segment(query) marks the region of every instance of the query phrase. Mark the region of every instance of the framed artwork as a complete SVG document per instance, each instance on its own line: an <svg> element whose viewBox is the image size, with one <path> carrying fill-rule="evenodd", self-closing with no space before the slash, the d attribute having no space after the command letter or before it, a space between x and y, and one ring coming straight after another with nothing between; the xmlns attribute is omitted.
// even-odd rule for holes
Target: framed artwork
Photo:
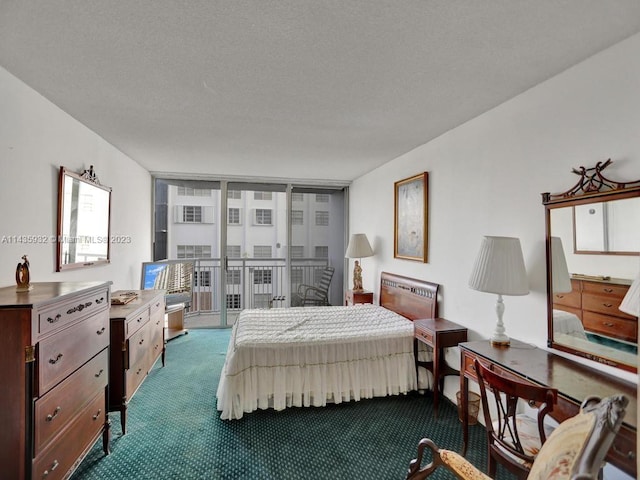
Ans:
<svg viewBox="0 0 640 480"><path fill-rule="evenodd" d="M394 257L397 258L418 261L427 263L428 230L427 229L428 207L428 173L424 172L414 176L394 183Z"/></svg>

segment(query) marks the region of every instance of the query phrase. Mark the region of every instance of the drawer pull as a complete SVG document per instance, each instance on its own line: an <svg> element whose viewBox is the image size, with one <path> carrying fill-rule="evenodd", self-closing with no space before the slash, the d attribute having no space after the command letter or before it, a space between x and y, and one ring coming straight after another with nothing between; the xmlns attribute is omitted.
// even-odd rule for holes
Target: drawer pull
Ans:
<svg viewBox="0 0 640 480"><path fill-rule="evenodd" d="M142 317L141 317L137 319L137 321L139 324L142 320Z"/></svg>
<svg viewBox="0 0 640 480"><path fill-rule="evenodd" d="M104 371L104 369L100 369L99 372L96 373L95 376L97 378L101 376Z"/></svg>
<svg viewBox="0 0 640 480"><path fill-rule="evenodd" d="M58 414L61 410L61 408L59 405L54 411L52 414L47 415L46 420L46 421L50 422L54 419L55 419Z"/></svg>
<svg viewBox="0 0 640 480"><path fill-rule="evenodd" d="M613 306L612 304L604 303L603 302L603 306L607 308L611 308Z"/></svg>
<svg viewBox="0 0 640 480"><path fill-rule="evenodd" d="M144 338L143 338L139 341L139 345L142 345L144 342Z"/></svg>
<svg viewBox="0 0 640 480"><path fill-rule="evenodd" d="M95 300L96 304L100 304L104 301L104 297L99 298L101 299L97 299Z"/></svg>
<svg viewBox="0 0 640 480"><path fill-rule="evenodd" d="M614 290L610 288L603 288L603 291L607 293L612 293Z"/></svg>
<svg viewBox="0 0 640 480"><path fill-rule="evenodd" d="M52 472L59 466L59 462L56 460L54 460L54 461L51 467L50 466L50 471L49 470L45 470L43 473L43 478L48 476L51 471Z"/></svg>
<svg viewBox="0 0 640 480"><path fill-rule="evenodd" d="M607 327L613 327L614 325L613 323L607 322L603 322L603 325Z"/></svg>
<svg viewBox="0 0 640 480"><path fill-rule="evenodd" d="M105 331L105 327L102 327L100 330L96 331L96 334L99 335L103 334Z"/></svg>
<svg viewBox="0 0 640 480"><path fill-rule="evenodd" d="M85 302L87 303L77 305L77 306L72 308L67 311L67 314L71 315L72 314L76 312L80 312L86 308L87 308L92 305L93 302Z"/></svg>
<svg viewBox="0 0 640 480"><path fill-rule="evenodd" d="M99 409L96 414L93 415L92 418L94 421L98 419L100 416L102 411L103 410Z"/></svg>
<svg viewBox="0 0 640 480"><path fill-rule="evenodd" d="M136 375L139 375L142 371L144 369L140 368L136 371Z"/></svg>
<svg viewBox="0 0 640 480"><path fill-rule="evenodd" d="M636 458L636 454L632 451L625 452L617 448L616 444L614 443L612 447L615 452L627 458L628 459L633 460Z"/></svg>
<svg viewBox="0 0 640 480"><path fill-rule="evenodd" d="M60 352L56 357L55 359L49 359L49 363L52 364L52 365L57 363L63 356L62 352L61 354Z"/></svg>
<svg viewBox="0 0 640 480"><path fill-rule="evenodd" d="M47 317L47 322L51 324L55 323L61 319L62 318L61 314L57 314L54 318L49 317L48 319Z"/></svg>

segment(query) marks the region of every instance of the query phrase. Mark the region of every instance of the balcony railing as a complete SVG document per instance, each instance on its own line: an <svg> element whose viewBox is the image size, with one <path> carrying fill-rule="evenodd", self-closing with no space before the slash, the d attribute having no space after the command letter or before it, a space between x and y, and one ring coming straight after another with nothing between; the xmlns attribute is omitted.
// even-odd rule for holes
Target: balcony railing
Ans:
<svg viewBox="0 0 640 480"><path fill-rule="evenodd" d="M328 263L327 259L305 258L291 260L291 278L284 258L259 259L255 258L231 258L227 261L225 293L224 298L228 311L237 311L247 308L265 308L290 306L291 300L288 289L290 284L290 292L295 293L300 284L316 284L317 280ZM194 260L194 277L190 313L211 313L216 314L220 312L220 292L222 261L218 258Z"/></svg>

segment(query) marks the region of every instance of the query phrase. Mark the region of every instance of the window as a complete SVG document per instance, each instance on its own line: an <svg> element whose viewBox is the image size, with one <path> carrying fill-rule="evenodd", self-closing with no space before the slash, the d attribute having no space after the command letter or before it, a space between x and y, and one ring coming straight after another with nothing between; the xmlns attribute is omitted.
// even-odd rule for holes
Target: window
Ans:
<svg viewBox="0 0 640 480"><path fill-rule="evenodd" d="M303 211L301 210L292 210L291 213L291 225L303 225Z"/></svg>
<svg viewBox="0 0 640 480"><path fill-rule="evenodd" d="M211 258L211 245L177 245L177 259L196 258Z"/></svg>
<svg viewBox="0 0 640 480"><path fill-rule="evenodd" d="M182 221L186 223L202 223L202 206L183 206L183 216Z"/></svg>
<svg viewBox="0 0 640 480"><path fill-rule="evenodd" d="M226 256L230 258L240 258L241 256L241 246L239 245L227 245L227 251Z"/></svg>
<svg viewBox="0 0 640 480"><path fill-rule="evenodd" d="M328 203L330 198L328 194L316 194L316 202L321 203Z"/></svg>
<svg viewBox="0 0 640 480"><path fill-rule="evenodd" d="M240 219L240 208L229 208L228 211L228 224L231 225L239 225L241 224Z"/></svg>
<svg viewBox="0 0 640 480"><path fill-rule="evenodd" d="M329 224L329 212L327 211L316 211L315 216L315 222L316 226L328 226Z"/></svg>
<svg viewBox="0 0 640 480"><path fill-rule="evenodd" d="M272 209L255 209L255 225L272 225Z"/></svg>
<svg viewBox="0 0 640 480"><path fill-rule="evenodd" d="M265 192L258 191L254 192L254 200L272 200L272 192Z"/></svg>
<svg viewBox="0 0 640 480"><path fill-rule="evenodd" d="M272 258L272 248L270 245L264 246L260 246L258 245L253 247L254 254L254 258Z"/></svg>
<svg viewBox="0 0 640 480"><path fill-rule="evenodd" d="M195 273L194 278L194 286L199 287L211 287L211 271L200 271Z"/></svg>
<svg viewBox="0 0 640 480"><path fill-rule="evenodd" d="M267 269L254 270L254 285L265 284L272 284L272 270Z"/></svg>
<svg viewBox="0 0 640 480"><path fill-rule="evenodd" d="M241 199L242 197L242 191L240 190L228 190L227 193L227 198L230 199Z"/></svg>
<svg viewBox="0 0 640 480"><path fill-rule="evenodd" d="M328 246L316 246L315 249L315 258L328 258Z"/></svg>
<svg viewBox="0 0 640 480"><path fill-rule="evenodd" d="M177 195L180 196L204 197L210 197L213 192L209 189L200 189L188 187L182 187L178 186L177 189Z"/></svg>
<svg viewBox="0 0 640 480"><path fill-rule="evenodd" d="M304 199L304 194L300 193L292 193L291 197L293 202L302 202Z"/></svg>
<svg viewBox="0 0 640 480"><path fill-rule="evenodd" d="M230 285L240 285L241 283L241 271L237 269L231 269L227 271L226 276L227 284Z"/></svg>
<svg viewBox="0 0 640 480"><path fill-rule="evenodd" d="M291 246L290 255L291 258L303 258L304 256L304 246Z"/></svg>
<svg viewBox="0 0 640 480"><path fill-rule="evenodd" d="M226 297L226 305L228 309L240 309L241 307L241 295L239 294L227 294Z"/></svg>

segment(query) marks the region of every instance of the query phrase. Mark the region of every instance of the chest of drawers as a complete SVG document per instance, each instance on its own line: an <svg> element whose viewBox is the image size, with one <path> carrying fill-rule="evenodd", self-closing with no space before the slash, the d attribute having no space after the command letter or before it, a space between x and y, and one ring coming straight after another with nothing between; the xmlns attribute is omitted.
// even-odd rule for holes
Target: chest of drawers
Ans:
<svg viewBox="0 0 640 480"><path fill-rule="evenodd" d="M112 305L110 312L111 331L110 340L111 348L109 384L109 411L120 411L122 432L126 434L127 405L160 356L164 366L165 341L164 336L165 290L137 290L126 292L135 295L135 299L124 305ZM113 297L122 296L123 291L115 291Z"/></svg>
<svg viewBox="0 0 640 480"><path fill-rule="evenodd" d="M573 313L580 318L586 331L616 339L636 343L638 339L638 319L619 310L619 306L627 292L631 281L617 280L593 280L571 279L572 291L568 293L555 293L553 301L553 308Z"/></svg>
<svg viewBox="0 0 640 480"><path fill-rule="evenodd" d="M110 282L50 282L33 284L33 290L16 294L14 286L0 289L0 383L2 390L0 397L0 460L2 478L21 479L67 479L96 441L102 436L104 453L109 452L109 424L107 412Z"/></svg>

